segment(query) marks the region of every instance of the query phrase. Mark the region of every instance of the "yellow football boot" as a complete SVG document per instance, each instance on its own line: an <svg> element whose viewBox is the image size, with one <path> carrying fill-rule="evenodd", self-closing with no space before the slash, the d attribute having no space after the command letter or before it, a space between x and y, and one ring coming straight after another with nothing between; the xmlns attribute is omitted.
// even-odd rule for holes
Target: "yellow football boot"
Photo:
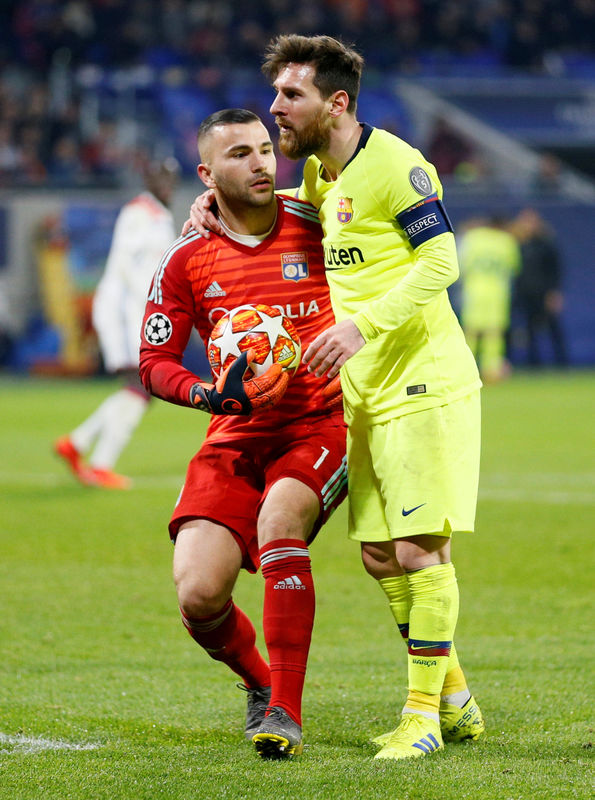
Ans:
<svg viewBox="0 0 595 800"><path fill-rule="evenodd" d="M396 760L420 757L444 748L439 722L419 714L407 713L402 715L401 722L397 729L390 734L388 739L380 751L376 754L375 759L391 759Z"/></svg>

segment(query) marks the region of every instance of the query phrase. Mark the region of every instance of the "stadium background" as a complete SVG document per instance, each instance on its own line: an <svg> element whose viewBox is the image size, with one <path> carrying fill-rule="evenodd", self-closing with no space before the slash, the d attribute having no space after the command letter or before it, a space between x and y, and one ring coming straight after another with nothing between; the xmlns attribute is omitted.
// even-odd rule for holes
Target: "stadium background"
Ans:
<svg viewBox="0 0 595 800"><path fill-rule="evenodd" d="M3 0L0 9L0 436L0 800L337 800L354 796L375 800L592 800L593 739L592 531L595 496L593 257L595 250L595 1L591 0L314 0ZM360 104L361 119L398 131L437 162L445 185L446 204L458 230L470 216L534 205L555 229L564 260L565 323L573 370L525 372L523 342L514 340L512 379L483 389L482 464L476 534L456 540L456 563L462 601L456 637L466 674L487 719L487 733L477 745L447 745L445 752L412 763L378 765L370 737L393 727L406 687L405 653L383 598L345 538L347 511L344 503L311 548L317 591L316 621L305 691L305 757L292 763L263 763L242 739L244 700L230 675L197 649L180 624L171 577L171 545L165 529L188 462L204 435L208 416L156 400L117 467L135 480L129 492L104 492L79 485L52 454L52 442L98 406L119 379L97 376L96 350L88 325L89 299L101 271L117 209L140 187L139 168L147 158L176 155L186 175L173 211L180 225L195 194L194 128L204 115L224 105L249 105L267 120L271 92L258 73L262 49L271 34L281 31L340 35L358 44L368 63ZM242 574L233 595L256 623L261 647L262 579ZM279 185L296 183L296 166L280 160Z"/></svg>
<svg viewBox="0 0 595 800"><path fill-rule="evenodd" d="M273 94L259 72L262 51L271 35L281 32L331 33L356 44L368 62L357 117L372 124L388 128L420 148L437 166L444 182L447 207L456 227L471 217L496 211L512 215L527 204L535 207L555 230L563 261L564 323L572 366L595 364L595 328L590 300L595 290L595 94L595 7L589 0L338 0L324 2L268 0L239 4L226 0L134 0L25 0L0 6L0 308L1 364L8 370L88 375L98 369L97 353L89 323L90 298L107 254L114 218L120 206L140 187L140 167L149 159L176 155L185 178L172 210L180 226L197 189L195 131L203 116L225 106L245 106L258 112L275 133L268 109ZM296 186L300 167L280 157L278 186ZM515 336L513 319L511 360L523 364L523 336Z"/></svg>

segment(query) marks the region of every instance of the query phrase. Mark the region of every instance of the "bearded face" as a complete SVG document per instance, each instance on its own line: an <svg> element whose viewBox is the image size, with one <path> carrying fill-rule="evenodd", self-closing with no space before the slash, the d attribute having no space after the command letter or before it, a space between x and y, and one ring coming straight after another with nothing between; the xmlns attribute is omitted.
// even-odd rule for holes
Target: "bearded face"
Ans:
<svg viewBox="0 0 595 800"><path fill-rule="evenodd" d="M314 112L310 117L299 126L282 118L277 117L277 123L280 129L279 147L283 155L293 160L298 160L327 149L330 141L330 133L332 121L324 111L322 108Z"/></svg>

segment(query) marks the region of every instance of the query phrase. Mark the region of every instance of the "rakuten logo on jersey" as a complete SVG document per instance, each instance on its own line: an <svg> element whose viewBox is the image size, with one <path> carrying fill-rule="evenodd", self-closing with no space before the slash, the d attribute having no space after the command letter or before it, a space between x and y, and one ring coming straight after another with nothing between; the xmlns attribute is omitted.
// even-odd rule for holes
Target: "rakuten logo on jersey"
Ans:
<svg viewBox="0 0 595 800"><path fill-rule="evenodd" d="M337 269L343 266L352 266L365 261L362 251L357 247L336 247L334 244L330 243L324 246L324 259L326 269Z"/></svg>
<svg viewBox="0 0 595 800"><path fill-rule="evenodd" d="M284 305L278 304L271 304L271 307L277 309L288 318L293 319L305 318L320 311L318 304L316 300L304 301L295 304L288 304ZM231 310L224 307L216 307L209 312L209 322L213 325L225 314Z"/></svg>

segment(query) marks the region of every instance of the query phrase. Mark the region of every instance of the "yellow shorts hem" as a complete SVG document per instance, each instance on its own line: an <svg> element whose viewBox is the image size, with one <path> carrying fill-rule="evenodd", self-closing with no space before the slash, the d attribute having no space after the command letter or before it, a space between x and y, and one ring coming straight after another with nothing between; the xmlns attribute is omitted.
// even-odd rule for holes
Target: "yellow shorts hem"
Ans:
<svg viewBox="0 0 595 800"><path fill-rule="evenodd" d="M432 530L428 531L425 527L423 528L418 527L407 530L403 530L393 534L383 532L364 532L364 533L352 531L348 532L348 538L355 541L365 542L388 541L420 535L433 535L451 538L454 533L474 533L474 528L468 527L460 527L450 530Z"/></svg>

